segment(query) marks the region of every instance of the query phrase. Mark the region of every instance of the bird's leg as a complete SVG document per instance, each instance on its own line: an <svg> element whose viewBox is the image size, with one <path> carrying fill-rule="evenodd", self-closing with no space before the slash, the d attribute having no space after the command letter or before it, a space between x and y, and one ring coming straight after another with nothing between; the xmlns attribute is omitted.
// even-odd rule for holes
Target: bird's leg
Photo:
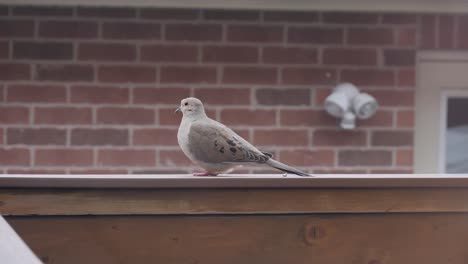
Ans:
<svg viewBox="0 0 468 264"><path fill-rule="evenodd" d="M204 173L193 173L193 176L216 176L219 174L215 174L207 172L202 172Z"/></svg>

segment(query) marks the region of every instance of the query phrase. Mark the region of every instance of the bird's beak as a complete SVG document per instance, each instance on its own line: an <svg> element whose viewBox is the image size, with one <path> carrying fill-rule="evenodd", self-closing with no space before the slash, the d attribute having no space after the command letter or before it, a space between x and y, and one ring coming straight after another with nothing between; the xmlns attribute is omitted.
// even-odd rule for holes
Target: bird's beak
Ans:
<svg viewBox="0 0 468 264"><path fill-rule="evenodd" d="M175 113L177 113L181 111L181 107L179 106L175 111Z"/></svg>

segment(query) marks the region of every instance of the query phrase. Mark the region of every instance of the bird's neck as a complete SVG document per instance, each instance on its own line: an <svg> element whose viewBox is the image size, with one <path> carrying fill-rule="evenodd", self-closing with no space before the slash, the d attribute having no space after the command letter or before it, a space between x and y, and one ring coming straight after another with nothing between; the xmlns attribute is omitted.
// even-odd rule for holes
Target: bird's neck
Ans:
<svg viewBox="0 0 468 264"><path fill-rule="evenodd" d="M193 122L198 120L207 118L207 114L206 116L205 112L198 112L200 113L195 113L185 114L182 121L189 122Z"/></svg>

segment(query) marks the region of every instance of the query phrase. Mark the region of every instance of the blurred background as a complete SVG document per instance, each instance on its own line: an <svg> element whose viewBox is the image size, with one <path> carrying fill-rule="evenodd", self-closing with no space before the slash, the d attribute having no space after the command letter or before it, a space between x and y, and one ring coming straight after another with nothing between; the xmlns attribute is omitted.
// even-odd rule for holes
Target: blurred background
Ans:
<svg viewBox="0 0 468 264"><path fill-rule="evenodd" d="M413 167L416 52L423 49L468 49L464 25L468 23L468 16L443 14L243 10L146 8L43 6L25 6L3 5L0 9L0 173L189 173L195 169L179 149L176 136L181 116L173 112L182 99L191 96L199 97L205 104L209 116L226 124L262 150L271 152L281 161L313 173L413 173ZM375 115L367 120L359 120L356 129L347 131L338 128L338 121L324 111L323 102L338 83L350 82L377 98L380 107ZM245 167L236 171L240 173L268 173L273 171L259 167Z"/></svg>

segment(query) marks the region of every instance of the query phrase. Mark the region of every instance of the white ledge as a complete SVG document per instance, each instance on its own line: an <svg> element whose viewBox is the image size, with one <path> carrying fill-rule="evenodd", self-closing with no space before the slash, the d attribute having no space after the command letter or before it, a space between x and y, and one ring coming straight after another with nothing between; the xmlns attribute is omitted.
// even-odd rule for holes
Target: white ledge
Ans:
<svg viewBox="0 0 468 264"><path fill-rule="evenodd" d="M431 175L427 174L421 175L412 174L406 175L348 175L341 175L337 174L331 175L320 175L313 177L302 177L290 175L286 177L279 175L237 175L233 174L214 177L196 177L189 175L23 175L0 175L0 188L381 188L404 187L468 187L468 175Z"/></svg>
<svg viewBox="0 0 468 264"><path fill-rule="evenodd" d="M0 4L29 5L78 5L101 6L119 6L152 7L191 8L209 8L232 9L250 9L273 10L314 10L337 11L361 11L384 12L433 12L442 13L447 12L462 13L468 11L468 2L464 0L394 0L390 1L386 0L355 0L351 1L347 0L291 0L287 1L283 0L213 0L135 0L131 1L125 0L0 0Z"/></svg>

